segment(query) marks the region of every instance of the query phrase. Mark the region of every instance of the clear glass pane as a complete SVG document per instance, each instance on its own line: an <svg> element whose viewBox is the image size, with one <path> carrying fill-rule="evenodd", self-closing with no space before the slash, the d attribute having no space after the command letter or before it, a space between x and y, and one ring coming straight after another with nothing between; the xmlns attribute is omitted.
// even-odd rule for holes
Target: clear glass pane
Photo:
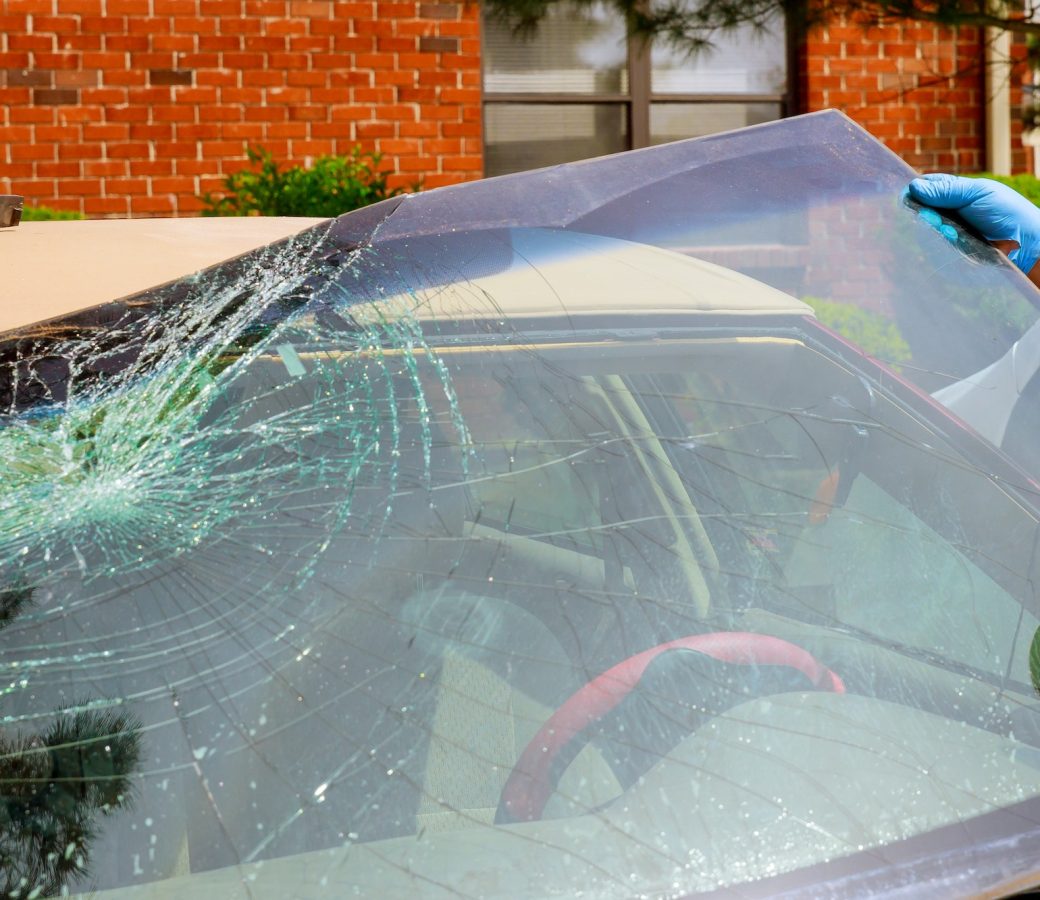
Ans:
<svg viewBox="0 0 1040 900"><path fill-rule="evenodd" d="M486 15L484 33L485 92L523 92L628 93L627 54L624 22L617 13L600 4L580 9L562 3L551 7L536 33L528 37L517 37L507 25Z"/></svg>
<svg viewBox="0 0 1040 900"><path fill-rule="evenodd" d="M783 21L777 21L767 29L756 31L748 27L713 39L713 47L692 57L663 44L654 45L651 56L651 90L658 94L710 93L782 93L786 88L786 47Z"/></svg>
<svg viewBox="0 0 1040 900"><path fill-rule="evenodd" d="M681 139L712 134L779 119L781 115L781 108L779 103L656 103L651 105L650 118L651 143L659 144Z"/></svg>
<svg viewBox="0 0 1040 900"><path fill-rule="evenodd" d="M627 124L624 104L490 104L485 107L485 171L488 176L499 175L622 151L627 147Z"/></svg>

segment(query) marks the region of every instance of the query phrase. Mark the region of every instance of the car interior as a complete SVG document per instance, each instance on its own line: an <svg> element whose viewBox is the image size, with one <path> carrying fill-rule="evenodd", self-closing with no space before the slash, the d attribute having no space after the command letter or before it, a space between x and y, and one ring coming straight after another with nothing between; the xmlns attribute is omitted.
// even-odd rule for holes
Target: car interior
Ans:
<svg viewBox="0 0 1040 900"><path fill-rule="evenodd" d="M705 889L731 878L734 849L760 834L742 877L758 877L772 866L794 868L908 837L1031 796L1040 759L1040 729L1029 672L1029 647L1039 624L1027 585L1037 521L1019 498L893 394L870 382L805 322L785 328L687 328L683 333L569 336L532 346L442 340L415 372L397 369L392 354L379 362L390 375L370 401L397 429L360 467L349 511L295 602L308 657L269 654L270 678L251 680L252 665L241 666L233 713L219 702L199 715L213 733L221 720L294 722L293 736L262 728L206 763L205 780L183 771L182 790L195 806L165 874L170 891L203 872L212 890L262 866L271 886L326 878L359 885L487 883L489 892L535 891L532 870L608 890L632 871ZM275 560L298 557L320 531L328 498L303 492L280 512L301 524L274 551ZM284 379L275 356L253 366L258 383ZM990 521L1018 521L1014 540L995 540ZM236 623L231 633L245 647L260 616ZM282 822L275 833L256 834L257 822ZM269 570L262 591L282 582Z"/></svg>

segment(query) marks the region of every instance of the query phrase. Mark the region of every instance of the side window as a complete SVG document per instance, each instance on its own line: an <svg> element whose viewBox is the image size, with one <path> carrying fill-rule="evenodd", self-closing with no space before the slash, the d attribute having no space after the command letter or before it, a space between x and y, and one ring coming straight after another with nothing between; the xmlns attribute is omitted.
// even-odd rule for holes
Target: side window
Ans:
<svg viewBox="0 0 1040 900"><path fill-rule="evenodd" d="M1030 517L981 470L967 464L936 435L887 400L870 396L852 374L808 353L794 352L786 358L746 356L743 367L719 357L702 374L657 376L654 381L677 421L671 428L660 413L661 430L682 436L670 443L673 459L722 559L722 571L730 575L714 606L769 608L794 618L871 633L881 640L936 655L947 662L1028 681L1028 645L1040 622L1022 603L1032 592L1012 573L1029 571L1034 525ZM994 533L993 523L1006 524L1007 534Z"/></svg>
<svg viewBox="0 0 1040 900"><path fill-rule="evenodd" d="M586 375L554 368L533 377L516 371L516 377L485 381L472 391L462 377L456 387L470 398L462 403L474 449L469 486L473 508L470 531L487 548L498 545L487 565L502 577L552 582L561 577L567 582L629 595L635 590L685 614L703 615L711 604L705 571L719 566L697 514L638 395L620 374Z"/></svg>
<svg viewBox="0 0 1040 900"><path fill-rule="evenodd" d="M477 524L500 532L570 547L580 552L596 552L602 488L598 475L599 459L594 443L585 436L604 429L599 412L577 382L560 378L523 379L519 376L500 381L474 372L455 376L475 454L471 462L471 488Z"/></svg>
<svg viewBox="0 0 1040 900"><path fill-rule="evenodd" d="M821 610L834 617L837 622L995 674L1004 674L1014 647L1015 676L1025 680L1028 645L1040 621L1023 609L1021 603L977 566L971 559L871 480L862 475L856 479L842 508L834 509L821 525L807 527L789 560L785 575L792 592L826 600L829 609ZM951 508L945 515L957 515Z"/></svg>

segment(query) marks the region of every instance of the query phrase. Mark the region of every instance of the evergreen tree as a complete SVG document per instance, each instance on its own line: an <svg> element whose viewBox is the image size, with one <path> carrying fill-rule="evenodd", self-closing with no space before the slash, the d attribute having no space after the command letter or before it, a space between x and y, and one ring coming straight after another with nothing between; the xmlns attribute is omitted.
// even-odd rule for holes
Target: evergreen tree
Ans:
<svg viewBox="0 0 1040 900"><path fill-rule="evenodd" d="M140 759L139 724L130 715L105 709L92 710L79 703L76 709L56 710L54 722L43 734L25 735L0 728L0 897L48 897L58 895L74 878L89 873L90 845L97 832L97 818L130 805L132 783L130 777ZM0 630L6 627L32 603L32 588L13 588L0 592Z"/></svg>
<svg viewBox="0 0 1040 900"><path fill-rule="evenodd" d="M710 46L716 35L742 27L766 28L781 16L795 29L803 30L843 16L867 24L881 19L926 21L949 26L984 26L1015 32L1040 35L1040 0L1025 0L1021 3L995 3L979 0L482 0L490 13L506 22L521 34L536 28L551 7L564 3L578 9L604 5L617 11L625 20L630 35L661 40L676 48L692 52Z"/></svg>

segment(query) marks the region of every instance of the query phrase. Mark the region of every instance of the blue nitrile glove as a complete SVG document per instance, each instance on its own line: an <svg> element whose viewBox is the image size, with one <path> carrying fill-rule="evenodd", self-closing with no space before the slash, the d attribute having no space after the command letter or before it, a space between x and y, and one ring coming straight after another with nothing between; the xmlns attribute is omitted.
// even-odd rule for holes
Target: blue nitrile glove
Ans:
<svg viewBox="0 0 1040 900"><path fill-rule="evenodd" d="M914 200L931 207L954 210L990 242L1009 241L1017 242L1019 247L1008 252L1009 259L1021 270L1028 275L1040 257L1040 209L1010 187L995 181L983 178L968 178L946 174L929 174L913 180L909 186L909 194Z"/></svg>

